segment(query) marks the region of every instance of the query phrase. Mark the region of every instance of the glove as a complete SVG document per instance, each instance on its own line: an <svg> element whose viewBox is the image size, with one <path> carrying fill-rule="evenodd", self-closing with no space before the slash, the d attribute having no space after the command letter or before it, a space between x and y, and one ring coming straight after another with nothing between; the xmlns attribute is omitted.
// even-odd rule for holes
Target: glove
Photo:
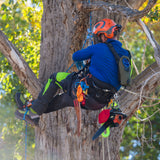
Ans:
<svg viewBox="0 0 160 160"><path fill-rule="evenodd" d="M84 66L83 61L76 61L75 63L78 70L82 69Z"/></svg>

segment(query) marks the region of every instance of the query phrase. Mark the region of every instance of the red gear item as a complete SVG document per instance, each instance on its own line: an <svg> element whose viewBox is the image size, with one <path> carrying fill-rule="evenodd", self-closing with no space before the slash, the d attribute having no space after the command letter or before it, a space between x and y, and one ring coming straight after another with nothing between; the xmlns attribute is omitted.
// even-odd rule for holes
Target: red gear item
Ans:
<svg viewBox="0 0 160 160"><path fill-rule="evenodd" d="M110 110L112 109L106 109L102 110L99 114L98 119L100 124L104 123L109 119L110 115Z"/></svg>
<svg viewBox="0 0 160 160"><path fill-rule="evenodd" d="M120 125L123 119L123 116L121 115L116 115L113 121L115 124L119 124Z"/></svg>

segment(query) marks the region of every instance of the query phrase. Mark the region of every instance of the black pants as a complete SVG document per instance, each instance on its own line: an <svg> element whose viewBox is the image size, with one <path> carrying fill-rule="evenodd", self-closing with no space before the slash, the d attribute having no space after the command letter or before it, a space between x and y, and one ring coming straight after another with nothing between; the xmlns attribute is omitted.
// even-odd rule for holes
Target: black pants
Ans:
<svg viewBox="0 0 160 160"><path fill-rule="evenodd" d="M54 73L50 78L49 80L52 81L48 84L50 85L46 84L40 93L38 97L34 102L32 106L33 110L37 112L37 114L42 115L40 114L56 111L63 108L68 107L72 107L74 106L73 101L76 97L74 96L73 92L75 92L75 87L74 87L77 82L81 80L79 78L77 75L73 74L68 75L65 79L62 80L57 83L57 81L56 77L57 73ZM89 87L88 95L86 97L86 101L85 106L82 106L83 109L92 110L98 110L102 108L106 105L107 105L110 100L114 94L116 92L108 92L109 94L104 95L103 91L101 94L100 92L101 88L97 87L96 89L98 89L95 93L94 88L93 84L94 85L96 85L95 79L88 79L90 80L86 80L90 83L91 87ZM60 94L56 94L60 87L63 88L63 93L59 95ZM101 85L105 88L106 88L104 81ZM95 95L99 92L100 93L100 97L98 97ZM98 82L102 82L101 81L97 81L97 85L101 87L98 83ZM95 83L91 84L92 80ZM47 90L46 87L46 86L48 86ZM45 90L45 94L44 92Z"/></svg>

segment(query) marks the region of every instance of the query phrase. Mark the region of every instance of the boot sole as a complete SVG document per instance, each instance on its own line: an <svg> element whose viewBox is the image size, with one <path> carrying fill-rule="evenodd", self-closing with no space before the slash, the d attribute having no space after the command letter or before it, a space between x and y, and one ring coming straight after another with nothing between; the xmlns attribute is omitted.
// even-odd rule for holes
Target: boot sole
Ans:
<svg viewBox="0 0 160 160"><path fill-rule="evenodd" d="M25 117L25 121L33 126L38 126L39 124L39 118L31 119L27 114ZM23 120L24 114L19 113L17 109L15 112L15 114L16 118L22 120Z"/></svg>

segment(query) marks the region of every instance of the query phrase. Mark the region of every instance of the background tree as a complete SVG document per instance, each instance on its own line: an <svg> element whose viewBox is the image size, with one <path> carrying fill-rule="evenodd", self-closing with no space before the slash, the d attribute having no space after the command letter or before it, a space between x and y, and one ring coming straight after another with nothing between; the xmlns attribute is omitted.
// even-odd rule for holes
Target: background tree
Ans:
<svg viewBox="0 0 160 160"><path fill-rule="evenodd" d="M143 4L143 0L137 2L131 0L127 2L123 1L93 2L89 3L76 1L67 1L58 2L46 1L43 2L44 9L42 21L41 56L39 75L39 79L37 79L34 73L30 69L20 54L1 32L0 41L0 50L7 58L16 74L17 74L23 84L33 96L35 99L42 85L54 71L64 71L71 63L71 56L73 52L81 48L82 43L85 38L89 20L89 11L94 9L93 16L93 23L102 18L113 18L117 23L121 24L125 27L128 21L135 21L147 14L156 2L157 1L149 1L148 5L141 11L133 10L138 8ZM93 142L91 138L98 127L97 122L97 118L98 112L88 111L82 111L82 127L83 129L80 137L77 137L75 123L76 119L74 111L71 107L57 112L41 116L40 127L36 129L36 134L37 152L36 159L54 159L87 159L102 159L103 154L104 155L112 159L119 159L119 154L118 154L123 132L126 122L126 120L119 128L111 129L111 134L107 142L104 143L104 147L110 150L110 153L102 149L103 145L100 138ZM148 97L159 84L159 67L155 62L135 78L132 86L129 90L138 94L129 93L125 90L121 91L118 97L121 108L128 115L128 119L131 117L144 101L147 95ZM154 39L150 39L154 48L156 59L158 63L159 46ZM148 37L151 34L150 31Z"/></svg>
<svg viewBox="0 0 160 160"><path fill-rule="evenodd" d="M123 136L123 141L121 144L121 159L159 159L160 154L159 147L160 149L159 139L160 141L159 130L159 118L158 114L159 108L159 100L156 100L152 99L148 99L143 103L139 109L135 114L128 122L125 128ZM139 25L135 23L128 23L121 37L121 39L124 43L127 48L132 51L132 56L134 61L136 65L136 69L133 72L132 76L134 77L141 72L151 64L155 61L153 54L153 48L150 47L150 43L147 39L146 35L141 29ZM158 28L159 24L159 14L160 14L159 10L160 0L156 4L146 16L141 19L148 25L151 30L155 35L155 38L159 44L160 42L159 34L155 34ZM159 98L159 87L157 87L152 96L158 98ZM143 118L146 121L142 121ZM145 2L143 5L146 6ZM136 38L132 38L136 36Z"/></svg>
<svg viewBox="0 0 160 160"><path fill-rule="evenodd" d="M11 1L7 0L0 4L0 28L7 36L18 49L21 54L32 69L35 74L38 75L40 57L39 53L40 49L41 27L40 22L41 22L42 12L43 11L42 2L37 2L31 3L25 2L20 0L15 2L10 0ZM20 160L24 159L25 147L25 129L23 121L19 121L15 118L14 114L16 106L15 105L14 98L16 91L21 91L26 96L30 96L24 87L20 82L19 79L13 71L10 65L4 55L0 53L0 72L1 70L0 79L0 108L1 112L0 117L0 134L1 132L0 151L1 159L5 160L14 159ZM27 156L30 160L34 159L34 152L35 144L34 140L35 136L34 135L34 131L32 127L28 126L27 131L28 135L27 150L29 154Z"/></svg>

